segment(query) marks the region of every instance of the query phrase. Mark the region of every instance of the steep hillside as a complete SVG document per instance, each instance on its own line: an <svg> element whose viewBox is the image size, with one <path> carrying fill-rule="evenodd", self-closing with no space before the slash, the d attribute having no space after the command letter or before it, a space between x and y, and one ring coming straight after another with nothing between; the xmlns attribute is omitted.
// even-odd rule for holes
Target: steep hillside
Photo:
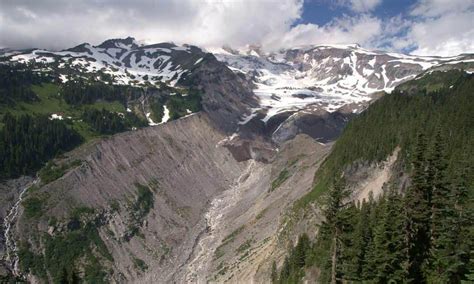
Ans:
<svg viewBox="0 0 474 284"><path fill-rule="evenodd" d="M405 281L411 278L426 281L427 277L432 281L449 278L466 279L471 269L469 262L472 245L472 223L461 217L472 212L472 197L474 185L474 173L469 165L473 163L474 142L472 91L474 87L474 75L459 71L441 72L437 71L403 84L373 104L359 116L350 122L334 146L332 151L315 175L314 186L311 192L295 203L292 219L296 223L319 218L314 213L314 208L322 208L327 222L320 223L319 234L306 230L315 241L309 241L306 236L299 240L300 245L291 250L290 257L282 266L278 281L282 283L294 283L303 278L328 282L333 276L352 281ZM420 239L397 239L395 235L388 235L392 231L399 235L407 230L406 223L417 224L417 214L426 214L430 224L452 222L441 218L435 210L438 205L443 207L457 223L453 228L461 238L445 237L444 241L454 246L441 249L436 235L432 235L432 245ZM448 263L437 262L442 253L453 256L454 251L448 252L448 248L458 248L463 255L455 269ZM433 252L434 256L416 256L412 250L405 260L402 246L418 247L422 244L428 245L420 251ZM426 201L416 193L421 180L425 180L425 196L431 196ZM366 228L365 245L356 242L360 228ZM337 251L341 258L330 258L334 251L333 239L340 241ZM384 261L393 261L384 273L373 273L370 271L381 271ZM388 239L381 239L377 230L384 230ZM416 267L415 257L420 257L423 267ZM298 232L297 226L288 226L285 230ZM336 182L342 174L346 182L342 185ZM333 229L345 226L338 236ZM360 261L360 270L354 270L355 261ZM394 214L400 210L408 213L404 216ZM303 256L298 256L302 247L306 248ZM393 249L382 247L382 240ZM364 256L360 250L365 247L368 254ZM295 262L297 257L303 257L302 262ZM439 270L449 267L450 272ZM423 277L417 269L423 269ZM429 205L423 210L424 202ZM386 254L385 260L379 255ZM364 200L366 205L359 205Z"/></svg>
<svg viewBox="0 0 474 284"><path fill-rule="evenodd" d="M237 51L227 48L209 53L197 47L167 43L144 45L128 38L109 40L96 46L85 44L63 51L30 50L4 51L0 58L0 151L1 181L0 215L3 219L0 274L1 280L26 280L37 283L106 283L110 282L161 283L246 282L267 283L272 279L284 283L328 281L334 274L328 261L332 259L331 241L337 228L331 224L344 224L352 234L344 235L344 246L350 247L357 227L361 229L369 219L368 229L382 226L376 215L389 210L384 201L390 188L395 211L418 207L400 202L414 183L413 172L421 169L412 163L418 154L420 132L426 137L426 159L433 170L435 141L445 141L446 183L453 184L460 179L466 180L466 189L474 186L472 169L463 166L474 162L472 118L473 56L468 54L449 58L410 56L363 49L357 46L317 46L266 53L254 48L247 51ZM351 281L387 280L359 274L348 268L353 263L344 262L337 276ZM369 199L371 209L366 212L356 203ZM352 247L341 254L346 258L357 251ZM337 199L331 216L331 198ZM342 174L345 184L337 183Z"/></svg>
<svg viewBox="0 0 474 284"><path fill-rule="evenodd" d="M236 162L225 148L215 146L225 137L211 126L206 116L194 115L165 125L117 135L105 140L79 148L56 162L64 165L73 164L64 176L50 182L44 182L29 189L22 203L23 212L17 225L16 244L19 248L20 268L23 273L31 272L34 278L58 282L65 278L78 277L97 283L106 279L120 281L137 279L148 270L154 270L165 279L164 273L171 274L177 268L176 263L184 263L193 248L195 241L206 227L203 216L210 200L230 186L246 167L248 162Z"/></svg>
<svg viewBox="0 0 474 284"><path fill-rule="evenodd" d="M27 189L19 210L19 218L10 234L9 260L17 273L22 273L30 280L59 282L65 279L79 278L89 282L99 283L103 281L171 282L216 280L220 282L226 280L237 281L242 277L251 281L262 263L277 245L278 224L282 221L283 213L292 203L310 190L315 170L330 149L330 145L321 145L307 136L300 136L286 143L272 159L272 163L264 163L253 160L238 162L222 143L226 137L210 123L206 115L196 114L167 124L117 135L79 148L54 162L67 168L63 174ZM15 264L19 255L19 266Z"/></svg>

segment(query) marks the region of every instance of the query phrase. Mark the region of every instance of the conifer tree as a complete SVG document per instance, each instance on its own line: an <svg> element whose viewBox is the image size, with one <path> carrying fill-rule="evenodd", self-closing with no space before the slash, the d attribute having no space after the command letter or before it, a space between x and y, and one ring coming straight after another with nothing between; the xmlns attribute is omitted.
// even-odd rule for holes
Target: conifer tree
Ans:
<svg viewBox="0 0 474 284"><path fill-rule="evenodd" d="M392 188L385 197L386 201L381 204L381 220L375 229L374 242L374 261L377 273L375 278L377 283L385 283L392 281L399 283L403 282L406 277L404 270L405 257L406 253L405 250L406 244L402 232L404 228L403 204L401 196Z"/></svg>
<svg viewBox="0 0 474 284"><path fill-rule="evenodd" d="M282 271L281 269L279 280L281 283L285 283L284 281L288 279L290 276L290 266L289 262L288 257L285 257L284 264L283 262Z"/></svg>
<svg viewBox="0 0 474 284"><path fill-rule="evenodd" d="M353 202L339 211L339 220L341 234L340 235L340 250L338 262L339 264L338 273L340 277L346 280L354 280L358 278L357 272L359 252L361 248L356 244L357 238L355 229L360 218L360 211Z"/></svg>
<svg viewBox="0 0 474 284"><path fill-rule="evenodd" d="M440 132L438 130L434 143L429 160L428 171L429 182L432 193L431 224L431 235L430 262L430 267L428 273L429 282L441 282L448 283L449 279L448 267L452 265L453 258L448 256L453 254L456 236L453 234L454 224L456 216L454 196L446 182L445 176L446 164L444 157L444 143Z"/></svg>
<svg viewBox="0 0 474 284"><path fill-rule="evenodd" d="M332 237L331 246L331 283L336 283L340 276L340 271L338 268L338 261L340 257L341 236L342 230L342 225L340 216L339 212L343 205L343 199L348 195L344 187L345 185L345 181L343 177L335 179L333 188L330 192L328 203L328 206L325 213L326 221L330 229Z"/></svg>
<svg viewBox="0 0 474 284"><path fill-rule="evenodd" d="M431 206L430 202L431 196L430 187L428 183L426 169L427 165L426 156L427 145L425 136L422 132L418 135L413 162L412 186L408 190L405 196L406 219L405 222L406 241L408 245L407 253L408 265L407 263L408 275L408 281L414 283L421 283L425 281L425 277L423 274L423 268L426 264L428 252L430 247L430 228Z"/></svg>

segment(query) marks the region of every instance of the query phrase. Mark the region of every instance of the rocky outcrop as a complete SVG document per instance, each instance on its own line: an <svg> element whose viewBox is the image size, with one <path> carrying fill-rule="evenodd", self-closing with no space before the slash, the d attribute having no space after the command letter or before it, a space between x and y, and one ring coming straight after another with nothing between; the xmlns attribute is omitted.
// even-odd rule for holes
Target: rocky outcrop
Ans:
<svg viewBox="0 0 474 284"><path fill-rule="evenodd" d="M311 189L314 173L330 149L330 145L323 145L304 135L298 135L267 156L270 162L253 159L238 161L225 144L230 139L214 126L206 114L197 114L158 126L116 135L81 147L68 154L58 162L67 163L78 159L82 163L57 180L27 193L27 198L47 196L43 201L41 216L31 220L20 207L21 218L16 225L16 237L19 243L29 243L32 251L39 253L45 250L43 236L48 235L53 238L78 228L82 219L70 219L73 213L88 207L96 212L92 218L98 229L99 234L114 261L103 259L102 263L112 281L119 282L154 283L216 281L221 282L227 279L232 282L247 281L266 282L269 268L265 260L269 257L279 259L283 251L279 251L279 232L286 213L293 203ZM152 194L153 203L149 212L140 219L135 218L140 209L132 211L139 187L147 187ZM39 279L29 274L29 280L34 281ZM56 223L50 223L54 216Z"/></svg>
<svg viewBox="0 0 474 284"><path fill-rule="evenodd" d="M203 93L202 100L202 104L203 108L209 115L214 124L220 129L228 133L236 131L238 123L243 115L249 114L249 110L257 106L258 102L252 91L252 84L244 78L239 76L230 70L226 65L219 61L211 54L207 54L203 60L206 64L201 64L193 70L191 74L181 81L180 84L198 89Z"/></svg>
<svg viewBox="0 0 474 284"><path fill-rule="evenodd" d="M154 269L163 281L167 280L180 265L188 259L197 238L206 228L204 214L213 198L229 188L246 167L249 162L237 162L226 148L217 145L225 136L211 124L208 117L203 114L198 114L158 126L116 135L110 138L88 145L70 153L68 159L81 159L82 165L74 169L61 178L36 190L31 196L48 195L41 218L33 223L23 215L18 227L20 240L36 244L29 236L38 235L49 232L53 234L66 230L64 226L49 227L48 222L53 215L60 222L67 222L68 218L76 208L91 208L100 213L101 224L99 233L113 257L114 261L107 265L114 271L113 279L120 282L138 279L143 272L135 267L134 261L139 258L149 267ZM148 187L153 194L152 210L136 222L131 205L136 199L138 186Z"/></svg>
<svg viewBox="0 0 474 284"><path fill-rule="evenodd" d="M340 112L336 112L330 113L324 110L320 110L318 111L313 111L297 112L292 115L282 123L279 126L272 134L272 140L279 144L292 139L299 134L306 134L310 136L314 139L320 142L325 143L335 140L341 133L347 123L354 114L347 114Z"/></svg>

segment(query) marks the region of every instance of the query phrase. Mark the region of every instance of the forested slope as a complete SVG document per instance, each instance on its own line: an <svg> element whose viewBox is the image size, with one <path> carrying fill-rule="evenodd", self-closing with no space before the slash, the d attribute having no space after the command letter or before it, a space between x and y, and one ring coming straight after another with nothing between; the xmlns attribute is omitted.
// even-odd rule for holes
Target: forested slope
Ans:
<svg viewBox="0 0 474 284"><path fill-rule="evenodd" d="M358 117L351 121L315 177L316 184L312 192L296 203L296 211L315 201L323 205L325 218L314 241L308 235L302 235L295 248L290 249L289 256L278 273L274 268L273 281L281 283L298 283L309 268L316 268L319 280L323 283L334 281L366 281L378 283L396 282L429 283L457 283L473 278L471 252L473 247L472 200L474 182L472 165L474 161L474 76L460 71L434 72L402 85L373 104ZM399 171L387 186L382 197L376 201L372 198L361 203L350 202L348 187L344 180L347 169L352 165L381 161L390 155L398 146L402 149L398 159ZM401 186L396 179L404 174L411 176L407 186Z"/></svg>

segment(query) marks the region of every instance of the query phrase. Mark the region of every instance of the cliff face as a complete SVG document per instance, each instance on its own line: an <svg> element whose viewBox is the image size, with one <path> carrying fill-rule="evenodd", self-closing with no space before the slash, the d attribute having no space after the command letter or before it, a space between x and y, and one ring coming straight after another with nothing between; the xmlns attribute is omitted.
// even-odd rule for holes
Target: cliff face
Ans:
<svg viewBox="0 0 474 284"><path fill-rule="evenodd" d="M88 145L69 154L68 159L78 159L82 161L81 165L55 181L29 193L29 198L47 196L42 205L42 213L38 220L33 220L23 214L18 226L20 242L28 242L37 253L44 250L45 243L42 237L39 241L34 237L47 233L54 238L68 233L71 229L71 214L78 208L94 208L94 219L99 229L99 234L113 258L107 266L114 271L113 279L119 281L136 279L142 271L135 267L136 260L140 259L149 267L157 268L163 278L164 272L171 273L178 268L177 264L185 262L200 233L206 229L204 214L211 200L230 186L246 166L247 162L237 162L226 148L217 145L225 136L209 125L209 120L205 115L198 114L159 126L117 135L99 142ZM144 187L153 194L148 199L153 201L144 211L141 205L147 204L147 200L140 200L140 187ZM58 221L56 225L50 225L53 217ZM137 217L137 211L145 213Z"/></svg>
<svg viewBox="0 0 474 284"><path fill-rule="evenodd" d="M281 225L291 204L311 189L314 172L328 152L331 146L318 143L308 136L303 135L285 143L265 163L255 160L237 161L225 145L227 137L211 123L206 114L197 114L165 124L121 134L82 146L56 162L76 165L62 177L48 184L29 189L19 212L20 217L15 228L15 240L23 256L25 249L33 255L49 258L53 253L55 246L88 228L96 228L99 240L93 240L87 249L100 261L100 267L113 282L164 282L241 281L266 281L269 267L266 259L279 257L282 252L278 249ZM90 259L85 253L74 260L76 273L81 277L86 276ZM24 258L20 263L24 273L31 282L46 282L35 273L26 274L25 268L34 272L32 267L26 268ZM34 199L41 200L40 213L32 216L28 201ZM43 259L47 280L55 277L54 268ZM101 248L102 241L106 249Z"/></svg>

